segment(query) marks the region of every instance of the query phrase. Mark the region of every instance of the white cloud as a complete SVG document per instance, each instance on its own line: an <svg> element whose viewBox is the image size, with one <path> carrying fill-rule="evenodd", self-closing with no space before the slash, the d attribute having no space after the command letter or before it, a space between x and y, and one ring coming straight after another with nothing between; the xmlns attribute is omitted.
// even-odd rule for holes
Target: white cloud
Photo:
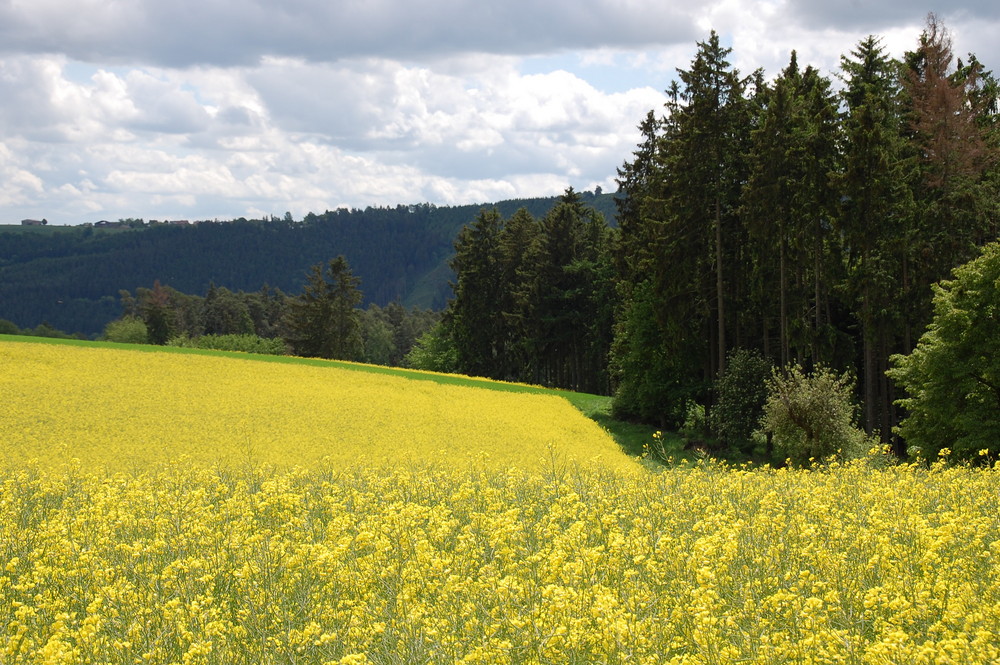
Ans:
<svg viewBox="0 0 1000 665"><path fill-rule="evenodd" d="M787 64L790 51L832 76L842 55L869 33L884 35L886 48L896 57L915 45L927 9L907 2L818 4L801 0L713 0L702 4L652 0L519 0L485 5L474 0L361 2L357 0L133 0L124 3L101 0L0 0L0 223L41 216L62 223L131 216L151 218L206 218L291 212L297 216L338 207L419 202L454 204L557 193L567 187L612 189L616 167L629 157L639 137L635 128L649 109L660 108L675 68L688 68L698 42L714 28L733 49L731 60L745 75L762 66L771 77ZM986 0L963 0L941 14L954 35L957 56L974 50L988 68L1000 69L999 8Z"/></svg>
<svg viewBox="0 0 1000 665"><path fill-rule="evenodd" d="M0 206L14 206L28 202L34 196L43 192L43 181L35 174L23 168L7 145L0 143Z"/></svg>

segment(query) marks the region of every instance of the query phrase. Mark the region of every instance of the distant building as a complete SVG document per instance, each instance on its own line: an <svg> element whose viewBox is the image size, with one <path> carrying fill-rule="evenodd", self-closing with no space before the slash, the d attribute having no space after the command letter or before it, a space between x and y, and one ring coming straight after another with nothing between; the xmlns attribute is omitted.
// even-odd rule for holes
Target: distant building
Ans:
<svg viewBox="0 0 1000 665"><path fill-rule="evenodd" d="M39 220L29 219L25 219L21 221L21 225L32 226L42 226L48 223L46 219Z"/></svg>

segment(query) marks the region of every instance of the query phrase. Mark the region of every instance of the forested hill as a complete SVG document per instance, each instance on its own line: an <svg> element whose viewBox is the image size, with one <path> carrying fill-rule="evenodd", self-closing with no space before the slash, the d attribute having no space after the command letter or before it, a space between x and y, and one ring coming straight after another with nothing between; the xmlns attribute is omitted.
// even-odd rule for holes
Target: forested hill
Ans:
<svg viewBox="0 0 1000 665"><path fill-rule="evenodd" d="M553 197L439 208L428 204L390 208L343 209L308 215L301 221L272 219L201 223L189 225L149 224L135 228L107 229L92 227L29 227L0 225L0 317L27 329L44 322L58 329L94 335L121 313L119 291L152 286L155 280L185 293L204 294L211 283L233 290L257 291L266 284L294 295L301 290L308 267L343 254L360 280L366 303L384 305L397 300L410 307L441 308L449 297L452 272L447 262L454 254L454 241L460 229L472 221L483 207L496 207L505 218L521 207L540 218L560 200ZM610 224L615 220L613 195L583 193L583 202L603 213Z"/></svg>

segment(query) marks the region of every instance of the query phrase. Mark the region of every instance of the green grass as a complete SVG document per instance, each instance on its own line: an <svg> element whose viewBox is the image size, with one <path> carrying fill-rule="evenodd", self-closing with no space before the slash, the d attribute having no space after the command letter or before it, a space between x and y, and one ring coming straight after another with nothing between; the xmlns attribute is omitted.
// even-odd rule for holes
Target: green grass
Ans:
<svg viewBox="0 0 1000 665"><path fill-rule="evenodd" d="M313 358L282 356L167 346L8 335L0 335L0 341L12 341L72 345L84 347L96 346L144 352L170 353L218 356L269 362L345 368L356 371L399 376L416 380L425 380L443 384L458 385L498 391L556 395L564 398L589 418L601 425L628 455L639 456L643 454L644 446L652 442L656 428L645 424L632 423L615 419L611 413L611 397L507 382L453 374L442 374L409 369ZM692 455L683 449L683 440L677 434L665 433L663 440L663 455L680 461L693 459Z"/></svg>

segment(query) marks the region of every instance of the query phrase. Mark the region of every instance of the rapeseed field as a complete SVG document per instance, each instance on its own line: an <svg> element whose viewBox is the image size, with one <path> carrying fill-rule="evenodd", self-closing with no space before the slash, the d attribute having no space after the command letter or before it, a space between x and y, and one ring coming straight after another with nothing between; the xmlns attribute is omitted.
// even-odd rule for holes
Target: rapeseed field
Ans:
<svg viewBox="0 0 1000 665"><path fill-rule="evenodd" d="M200 464L280 466L311 465L320 461L333 466L396 464L442 458L455 465L539 467L558 461L626 470L636 466L601 428L561 398L443 384L329 366L269 363L216 356L130 351L103 347L0 342L0 389L4 412L0 427L5 454L0 466L35 460L44 467L76 458L87 468L130 470L187 458Z"/></svg>
<svg viewBox="0 0 1000 665"><path fill-rule="evenodd" d="M728 468L708 463L659 471L593 462L605 454L550 454L545 465L519 451L522 430L483 440L499 447L488 457L423 443L424 459L403 455L352 463L311 449L288 465L277 458L281 437L246 454L225 451L242 439L206 422L202 449L194 435L178 436L186 455L171 457L167 438L146 457L115 464L113 450L131 450L117 430L142 431L128 421L106 424L109 454L99 457L100 438L86 439L90 456L72 456L72 444L52 441L48 427L86 438L86 430L62 424L60 414L22 396L17 404L35 415L3 411L3 446L13 436L19 455L0 470L0 663L304 663L657 663L735 665L739 663L972 664L1000 663L1000 469L909 465L877 467L866 460L814 470ZM3 394L20 384L7 376L14 354L35 372L27 374L50 400L66 394L44 376L66 376L67 364L88 369L74 380L85 385L112 370L107 355L93 361L18 348L0 342ZM149 380L156 395L125 402L137 410L204 379L204 370L188 368L194 378ZM244 410L211 414L210 399L190 403L189 415L153 410L175 427ZM126 355L152 373L192 358L175 355L160 366ZM263 371L225 360L232 378ZM494 428L505 422L495 414L478 421ZM433 413L443 419L452 405L438 404ZM530 420L537 405L527 404L521 416ZM33 462L29 436L39 443ZM6 425L14 417L25 432Z"/></svg>

